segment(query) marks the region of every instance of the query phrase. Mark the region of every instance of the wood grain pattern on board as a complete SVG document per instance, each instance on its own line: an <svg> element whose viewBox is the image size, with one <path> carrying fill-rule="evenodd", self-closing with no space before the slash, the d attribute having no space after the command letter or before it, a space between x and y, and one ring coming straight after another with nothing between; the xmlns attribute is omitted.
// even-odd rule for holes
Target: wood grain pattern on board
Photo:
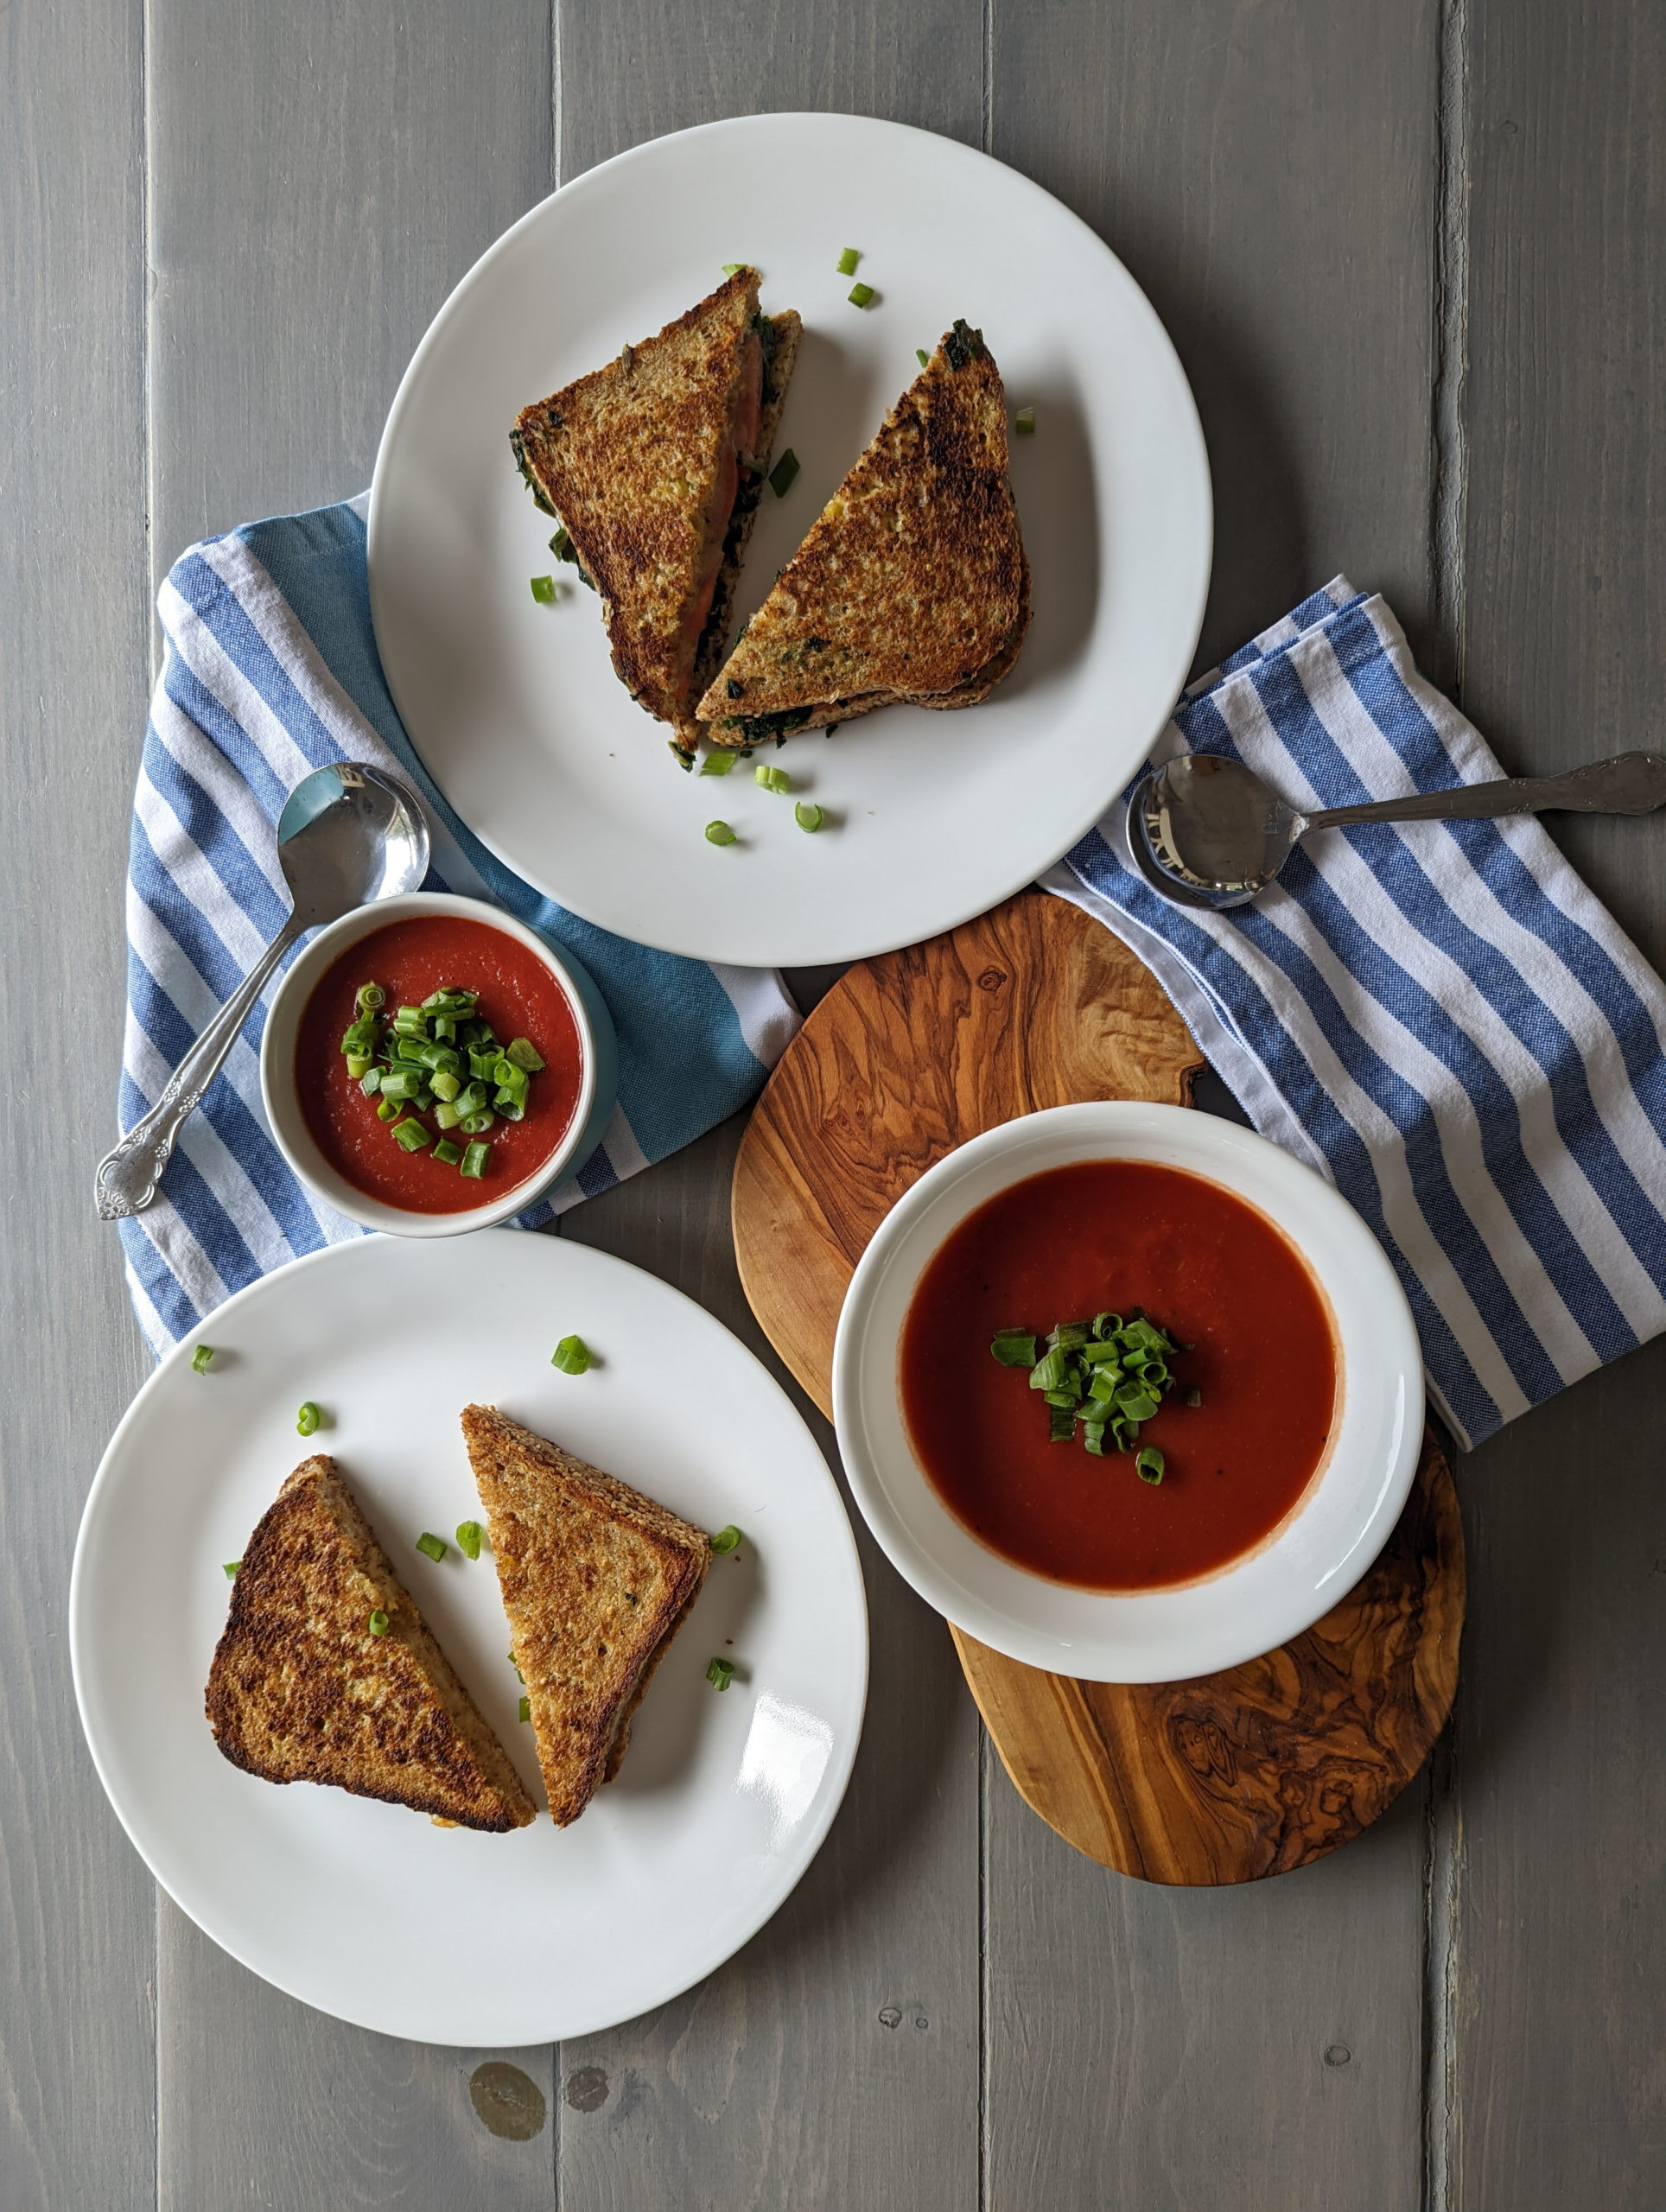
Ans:
<svg viewBox="0 0 1666 2212"><path fill-rule="evenodd" d="M1199 1062L1190 1035L1154 977L1108 931L1063 900L1028 892L942 938L855 967L823 999L775 1071L736 1158L732 1212L741 1281L764 1330L817 1403L830 1412L831 1352L839 1309L855 1262L889 1207L933 1162L964 1140L1014 1116L1070 1101L1109 1096L1187 1103ZM1445 1458L1430 1438L1407 1510L1373 1572L1313 1630L1250 1665L1184 1685L1089 1685L1029 1668L953 1630L968 1681L1008 1773L1027 1803L1080 1851L1124 1872L1167 1884L1211 1885L1256 1878L1320 1858L1377 1820L1422 1764L1453 1704L1465 1593L1461 1525Z"/></svg>

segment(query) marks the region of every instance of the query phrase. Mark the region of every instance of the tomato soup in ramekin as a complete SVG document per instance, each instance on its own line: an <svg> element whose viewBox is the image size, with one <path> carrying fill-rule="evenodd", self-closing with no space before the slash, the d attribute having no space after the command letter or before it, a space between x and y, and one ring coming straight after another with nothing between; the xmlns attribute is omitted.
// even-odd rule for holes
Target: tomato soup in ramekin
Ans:
<svg viewBox="0 0 1666 2212"><path fill-rule="evenodd" d="M359 911L317 937L287 975L268 1021L262 1052L263 1093L277 1142L294 1169L321 1198L365 1226L416 1235L448 1234L500 1220L524 1208L592 1149L610 1108L615 1076L611 1025L590 978L527 928L481 902L418 893Z"/></svg>

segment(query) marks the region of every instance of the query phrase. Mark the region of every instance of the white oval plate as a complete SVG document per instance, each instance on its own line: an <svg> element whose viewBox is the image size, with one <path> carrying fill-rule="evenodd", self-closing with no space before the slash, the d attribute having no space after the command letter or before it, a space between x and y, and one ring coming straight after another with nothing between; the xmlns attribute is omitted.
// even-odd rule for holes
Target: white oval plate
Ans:
<svg viewBox="0 0 1666 2212"><path fill-rule="evenodd" d="M779 1908L818 1849L843 1795L860 1734L868 1668L865 1600L854 1541L832 1478L801 1418L756 1358L710 1315L656 1279L610 1256L547 1236L497 1229L446 1243L370 1236L308 1257L247 1288L213 1313L200 1334L217 1351L209 1373L193 1373L189 1340L165 1358L121 1421L93 1484L78 1541L71 1589L72 1657L83 1725L111 1802L158 1881L204 1931L258 1974L319 2009L380 2032L439 2044L516 2047L588 2033L665 2002L730 1957ZM331 1452L452 1662L508 1748L541 1810L534 1826L506 1836L440 1828L412 1812L306 1783L276 1787L236 1770L218 1753L204 1715L204 1688L229 1599L225 1573L291 1468L318 1446ZM721 1559L641 1707L621 1774L565 1832L548 1820L490 1554L430 1563L414 1538L480 1514L457 1418L470 1400L487 1401L713 1530L734 1522L748 1541ZM550 1366L556 1340L577 1331L601 1363L580 1379ZM328 1417L314 1442L297 1438L296 1408L311 1397ZM721 1695L703 1678L712 1655L732 1656L741 1671Z"/></svg>
<svg viewBox="0 0 1666 2212"><path fill-rule="evenodd" d="M839 1444L851 1491L874 1536L901 1574L940 1613L987 1645L1028 1665L1088 1680L1133 1682L1177 1681L1222 1670L1275 1649L1316 1622L1362 1578L1391 1532L1411 1488L1423 1429L1424 1389L1420 1348L1409 1308L1385 1254L1359 1217L1320 1176L1253 1132L1206 1114L1155 1104L1097 1101L1051 1109L1014 1120L970 1141L927 1171L887 1214L860 1260L842 1309L835 1350L832 1390ZM898 1344L907 1308L923 1270L957 1225L995 1193L1029 1176L1076 1161L1109 1157L1159 1161L1222 1184L1271 1218L1305 1257L1329 1305L1340 1353L1341 1406L1325 1464L1292 1514L1262 1547L1197 1582L1135 1594L1104 1593L1056 1583L1017 1566L982 1543L946 1507L918 1465L906 1429L898 1382Z"/></svg>
<svg viewBox="0 0 1666 2212"><path fill-rule="evenodd" d="M724 121L644 144L579 177L517 223L464 277L423 339L397 391L378 455L369 520L370 592L378 642L395 701L422 760L467 823L518 874L577 914L639 942L720 962L780 966L856 958L921 939L985 910L1057 860L1103 813L1150 747L1186 677L1202 619L1212 540L1208 459L1187 381L1157 316L1127 271L1090 228L1028 179L957 142L871 118L791 113ZM1034 620L1014 672L979 708L946 715L894 707L770 753L836 821L811 837L744 769L721 781L684 775L613 672L594 595L571 583L553 608L533 602L528 579L562 569L510 456L506 435L518 410L654 332L721 282L721 262L745 258L760 267L766 308L798 308L806 330L779 440L803 465L785 499L765 493L739 603L749 614L938 339L958 315L984 329L1014 408L1035 407L1036 435L1012 442L1012 475L1033 575ZM858 311L834 264L849 244L879 298ZM702 831L717 816L731 821L741 842L716 849Z"/></svg>

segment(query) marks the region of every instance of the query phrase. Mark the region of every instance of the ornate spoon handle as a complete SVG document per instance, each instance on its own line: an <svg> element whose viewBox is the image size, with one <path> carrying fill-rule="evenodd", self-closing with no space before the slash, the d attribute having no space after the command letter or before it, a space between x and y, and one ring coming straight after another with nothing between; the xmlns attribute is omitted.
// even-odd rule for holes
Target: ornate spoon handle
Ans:
<svg viewBox="0 0 1666 2212"><path fill-rule="evenodd" d="M1587 765L1556 777L1497 779L1478 785L1320 810L1306 818L1307 830L1375 822L1486 818L1547 810L1570 810L1625 814L1645 813L1666 804L1666 754L1632 752Z"/></svg>
<svg viewBox="0 0 1666 2212"><path fill-rule="evenodd" d="M99 1165L95 1173L95 1203L101 1219L112 1220L135 1216L153 1203L158 1184L183 1123L195 1109L221 1065L275 968L302 929L293 912L246 978L210 1020L174 1071L155 1107L130 1130Z"/></svg>

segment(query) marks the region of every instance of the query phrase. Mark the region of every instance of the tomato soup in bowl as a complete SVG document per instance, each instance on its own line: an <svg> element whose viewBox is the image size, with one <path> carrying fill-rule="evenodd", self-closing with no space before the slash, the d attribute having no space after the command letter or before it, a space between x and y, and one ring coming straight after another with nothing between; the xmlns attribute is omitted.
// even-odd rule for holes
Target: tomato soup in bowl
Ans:
<svg viewBox="0 0 1666 2212"><path fill-rule="evenodd" d="M615 1065L611 1026L591 979L529 929L482 902L421 893L364 908L319 934L289 969L270 1014L262 1048L262 1091L277 1143L296 1173L330 1204L365 1226L410 1235L444 1235L492 1224L524 1209L592 1151L612 1105Z"/></svg>
<svg viewBox="0 0 1666 2212"><path fill-rule="evenodd" d="M907 1580L958 1628L1025 1663L1091 1680L1179 1680L1243 1662L1310 1627L1359 1580L1388 1537L1411 1486L1422 1428L1421 1361L1406 1297L1377 1240L1330 1185L1276 1147L1232 1123L1180 1109L1108 1102L1051 1109L989 1131L938 1162L893 1206L858 1264L839 1322L833 1373L836 1424L853 1493L877 1539Z"/></svg>

